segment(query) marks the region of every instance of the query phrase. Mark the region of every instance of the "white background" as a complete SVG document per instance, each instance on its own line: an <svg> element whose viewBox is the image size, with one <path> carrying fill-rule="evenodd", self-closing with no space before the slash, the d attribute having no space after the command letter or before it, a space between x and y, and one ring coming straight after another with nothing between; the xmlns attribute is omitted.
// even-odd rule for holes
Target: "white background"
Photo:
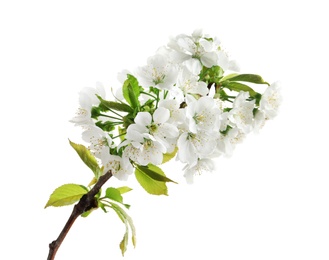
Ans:
<svg viewBox="0 0 329 260"><path fill-rule="evenodd" d="M77 131L68 121L74 114L77 107L78 92L84 87L94 87L97 80L109 88L118 86L117 73L124 69L134 70L136 66L143 65L158 47L167 43L169 36L184 33L189 34L196 28L203 28L205 32L219 37L230 54L240 62L242 72L261 74L269 83L278 80L282 83L284 101L279 116L268 123L259 135L250 135L235 151L231 158L218 158L216 172L198 177L194 185L186 185L182 177L181 165L170 163L165 166L167 175L178 181L179 185L169 184L169 196L156 197L146 194L132 178L123 184L111 179L113 186L128 185L135 189L124 200L132 205L130 212L137 229L137 248L129 246L126 256L122 258L118 245L123 235L123 225L113 213L96 212L86 219L78 219L59 250L56 259L213 259L233 260L250 259L257 260L282 259L329 259L328 118L328 44L327 33L328 15L323 1L208 1L59 1L0 1L0 50L1 176L0 259L47 259L48 244L57 237L73 207L43 209L52 190L65 183L77 183L87 185L92 176L69 145L68 138L78 142Z"/></svg>

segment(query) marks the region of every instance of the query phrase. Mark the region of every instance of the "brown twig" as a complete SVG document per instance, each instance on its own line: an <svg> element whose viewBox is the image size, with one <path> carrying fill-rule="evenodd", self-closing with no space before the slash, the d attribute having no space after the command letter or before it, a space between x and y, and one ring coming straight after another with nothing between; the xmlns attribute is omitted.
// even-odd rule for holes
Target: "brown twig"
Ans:
<svg viewBox="0 0 329 260"><path fill-rule="evenodd" d="M112 173L113 172L109 171L107 173L101 176L97 182L89 192L81 197L80 201L75 205L71 214L63 229L57 239L53 241L53 242L49 244L49 252L47 260L54 260L55 258L56 253L73 224L78 217L85 212L88 211L93 208L97 208L97 200L96 202L95 196L99 191L106 181L107 181L112 177Z"/></svg>

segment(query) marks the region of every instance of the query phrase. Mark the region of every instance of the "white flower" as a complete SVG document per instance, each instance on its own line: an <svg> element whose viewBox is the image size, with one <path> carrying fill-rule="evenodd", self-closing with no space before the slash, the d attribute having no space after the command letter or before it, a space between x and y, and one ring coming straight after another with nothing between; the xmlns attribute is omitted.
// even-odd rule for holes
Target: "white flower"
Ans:
<svg viewBox="0 0 329 260"><path fill-rule="evenodd" d="M228 157L231 156L236 145L236 144L241 143L244 139L246 135L246 134L242 132L239 128L235 127L235 128L230 129L226 135L221 134L217 140L217 153L220 154L224 153L223 154Z"/></svg>
<svg viewBox="0 0 329 260"><path fill-rule="evenodd" d="M263 112L264 110L265 115L268 119L272 119L273 118L277 115L279 107L280 106L282 101L282 97L279 90L280 90L280 87L277 81L268 87L263 94L261 99L260 102L260 108Z"/></svg>
<svg viewBox="0 0 329 260"><path fill-rule="evenodd" d="M159 164L162 162L163 157L163 153L172 152L176 145L176 140L179 133L177 127L166 122L170 116L170 110L160 107L154 111L153 117L149 112L140 112L136 115L134 124L129 125L126 135L127 140L120 145L120 147L128 144L132 144L124 149L124 154L141 165L147 165L148 163Z"/></svg>
<svg viewBox="0 0 329 260"><path fill-rule="evenodd" d="M150 130L150 134L154 136L156 140L161 141L159 142L163 143L167 150L166 152L170 153L171 152L175 149L176 145L177 138L179 134L179 132L176 126L166 122L169 120L170 116L170 111L167 109L163 107L158 107L155 111L153 115L153 122L146 127Z"/></svg>
<svg viewBox="0 0 329 260"><path fill-rule="evenodd" d="M102 97L103 98L105 98L105 90L102 84L101 83L97 83L95 88L91 88L87 87L83 89L82 90L79 94L79 104L80 106L77 111L75 117L74 117L69 121L71 122L81 126L86 125L92 125L93 123L92 119L91 118L91 110L92 106L97 106L100 102L96 95L96 94Z"/></svg>
<svg viewBox="0 0 329 260"><path fill-rule="evenodd" d="M112 140L108 133L105 132L101 129L99 127L90 125L87 128L82 134L82 139L91 145L88 147L92 153L98 158L102 158L103 153L104 154L108 154L109 152L109 148L112 144Z"/></svg>
<svg viewBox="0 0 329 260"><path fill-rule="evenodd" d="M163 159L163 155L166 151L166 148L159 142L154 139L151 135L145 134L144 133L144 138L143 142L136 146L136 142L129 145L124 149L123 156L124 157L128 158L137 163L140 165L144 165L144 166L150 163L156 165L158 165L162 163Z"/></svg>
<svg viewBox="0 0 329 260"><path fill-rule="evenodd" d="M178 139L177 144L178 150L177 159L184 163L187 163L193 166L199 158L210 156L214 150L216 146L216 139L217 137L216 132L209 134L209 132L203 132L201 131L197 133L187 132L182 133Z"/></svg>
<svg viewBox="0 0 329 260"><path fill-rule="evenodd" d="M256 100L248 101L246 100L250 97L248 92L240 91L240 92L234 101L232 110L230 110L229 115L228 117L230 121L245 133L249 133L252 129L253 117L253 112L255 101Z"/></svg>
<svg viewBox="0 0 329 260"><path fill-rule="evenodd" d="M255 114L253 124L253 130L255 133L259 133L259 130L262 129L262 128L265 124L266 120L265 113L263 111L259 110L257 110L257 112Z"/></svg>
<svg viewBox="0 0 329 260"><path fill-rule="evenodd" d="M185 119L185 113L184 109L180 108L180 101L179 103L177 99L164 99L166 100L161 100L159 103L159 107L162 107L168 109L170 113L170 116L167 122L167 123L175 125L179 125L183 123Z"/></svg>
<svg viewBox="0 0 329 260"><path fill-rule="evenodd" d="M190 103L186 109L186 116L189 121L189 130L194 133L201 130L206 131L218 131L218 123L220 111L211 97L206 96L202 97L195 101Z"/></svg>
<svg viewBox="0 0 329 260"><path fill-rule="evenodd" d="M84 109L86 108L79 107L76 112L74 117L70 120L68 121L75 124L75 126L93 125L93 121L91 118L91 111L88 109Z"/></svg>
<svg viewBox="0 0 329 260"><path fill-rule="evenodd" d="M228 55L225 51L221 50L219 51L218 52L218 61L217 65L219 65L224 71L229 70L234 71L238 71L240 70L239 66L237 62L233 60L230 60L229 56Z"/></svg>
<svg viewBox="0 0 329 260"><path fill-rule="evenodd" d="M208 94L209 90L206 83L202 81L199 81L199 76L194 74L189 70L185 67L181 70L177 80L176 87L177 87L181 90L183 97L185 97L189 94L194 95L199 95L204 96Z"/></svg>
<svg viewBox="0 0 329 260"><path fill-rule="evenodd" d="M194 180L194 176L197 174L201 175L204 171L205 171L209 172L214 170L215 166L213 161L211 159L206 158L202 159L198 159L195 165L186 165L183 170L185 170L184 174L185 180L186 178L187 183L192 184Z"/></svg>
<svg viewBox="0 0 329 260"><path fill-rule="evenodd" d="M139 81L142 86L147 88L152 86L161 89L170 90L176 82L178 70L168 59L167 57L159 54L157 54L147 59L147 65L143 67L138 68L137 71Z"/></svg>
<svg viewBox="0 0 329 260"><path fill-rule="evenodd" d="M169 41L168 46L180 54L180 60L197 59L205 66L209 68L217 64L218 57L217 52L220 43L216 40L208 38L202 34L202 30L197 30L193 32L192 36L188 36L183 34L177 36Z"/></svg>
<svg viewBox="0 0 329 260"><path fill-rule="evenodd" d="M141 133L139 134L146 133L152 135L157 141L162 143L166 148L168 152L172 152L175 147L176 140L179 134L179 132L176 126L167 122L170 117L170 111L163 107L159 107L154 111L153 118L150 113L146 112L139 112L135 119L135 124L130 125L127 130L126 138L137 141L141 143L142 142L141 137L136 137L136 132ZM132 138L132 133L134 135Z"/></svg>
<svg viewBox="0 0 329 260"><path fill-rule="evenodd" d="M105 173L110 170L112 171L113 176L119 179L120 180L127 180L130 174L131 175L132 173L134 168L130 162L127 158L120 158L122 157L116 155L112 155L108 153L104 153L101 160L104 167L103 173L104 172Z"/></svg>

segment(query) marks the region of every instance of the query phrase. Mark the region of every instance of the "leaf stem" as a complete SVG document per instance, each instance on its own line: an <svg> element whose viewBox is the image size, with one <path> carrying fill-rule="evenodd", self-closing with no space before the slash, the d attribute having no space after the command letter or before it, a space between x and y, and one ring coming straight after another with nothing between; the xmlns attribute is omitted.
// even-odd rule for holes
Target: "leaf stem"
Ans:
<svg viewBox="0 0 329 260"><path fill-rule="evenodd" d="M109 109L109 111L110 111L116 115L122 118L123 118L123 116L116 112L112 109Z"/></svg>
<svg viewBox="0 0 329 260"><path fill-rule="evenodd" d="M114 139L120 137L126 134L126 133L126 132L113 137L111 138Z"/></svg>
<svg viewBox="0 0 329 260"><path fill-rule="evenodd" d="M122 118L118 118L104 114L100 113L99 115L105 117L112 118L110 119L122 120Z"/></svg>
<svg viewBox="0 0 329 260"><path fill-rule="evenodd" d="M57 239L49 244L49 252L47 260L54 260L57 252L59 248L75 221L79 216L85 212L98 207L97 202L95 196L99 191L104 184L112 177L112 172L108 170L108 172L101 176L97 182L93 187L87 194L83 195L79 202L75 205L72 212L63 229Z"/></svg>
<svg viewBox="0 0 329 260"><path fill-rule="evenodd" d="M140 93L147 95L155 99L156 99L156 97L149 93L142 91Z"/></svg>

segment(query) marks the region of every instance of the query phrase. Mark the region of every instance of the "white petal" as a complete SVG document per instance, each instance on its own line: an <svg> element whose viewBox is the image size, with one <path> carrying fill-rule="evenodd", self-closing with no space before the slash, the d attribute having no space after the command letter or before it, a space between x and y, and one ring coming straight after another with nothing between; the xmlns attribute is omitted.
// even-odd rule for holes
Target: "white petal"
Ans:
<svg viewBox="0 0 329 260"><path fill-rule="evenodd" d="M223 51L219 51L218 56L218 63L217 63L225 72L229 67L229 60L227 54Z"/></svg>
<svg viewBox="0 0 329 260"><path fill-rule="evenodd" d="M195 148L189 140L187 140L188 133L183 133L179 138L177 142L178 150L178 157L181 162L186 163L191 163L195 161L198 157L196 153Z"/></svg>
<svg viewBox="0 0 329 260"><path fill-rule="evenodd" d="M139 125L146 126L150 125L152 121L152 117L150 113L146 112L139 112L136 116L134 122L135 120L135 123Z"/></svg>
<svg viewBox="0 0 329 260"><path fill-rule="evenodd" d="M199 75L202 68L202 66L199 60L195 59L191 59L186 61L185 60L184 64L189 71L194 75L198 76Z"/></svg>
<svg viewBox="0 0 329 260"><path fill-rule="evenodd" d="M200 44L206 52L211 52L213 49L213 43L207 40L203 39L201 39L199 43L200 43Z"/></svg>
<svg viewBox="0 0 329 260"><path fill-rule="evenodd" d="M156 124L162 124L164 123L169 119L170 115L170 111L167 109L163 107L158 107L155 111L153 115L153 119Z"/></svg>
<svg viewBox="0 0 329 260"><path fill-rule="evenodd" d="M210 52L208 53L204 53L206 54L202 55L201 60L202 64L207 67L210 68L215 65L217 64L217 54L214 52Z"/></svg>
<svg viewBox="0 0 329 260"><path fill-rule="evenodd" d="M143 137L142 133L136 130L135 128L138 128L138 125L134 124L128 127L126 135L126 139L129 140L139 142L143 142Z"/></svg>

